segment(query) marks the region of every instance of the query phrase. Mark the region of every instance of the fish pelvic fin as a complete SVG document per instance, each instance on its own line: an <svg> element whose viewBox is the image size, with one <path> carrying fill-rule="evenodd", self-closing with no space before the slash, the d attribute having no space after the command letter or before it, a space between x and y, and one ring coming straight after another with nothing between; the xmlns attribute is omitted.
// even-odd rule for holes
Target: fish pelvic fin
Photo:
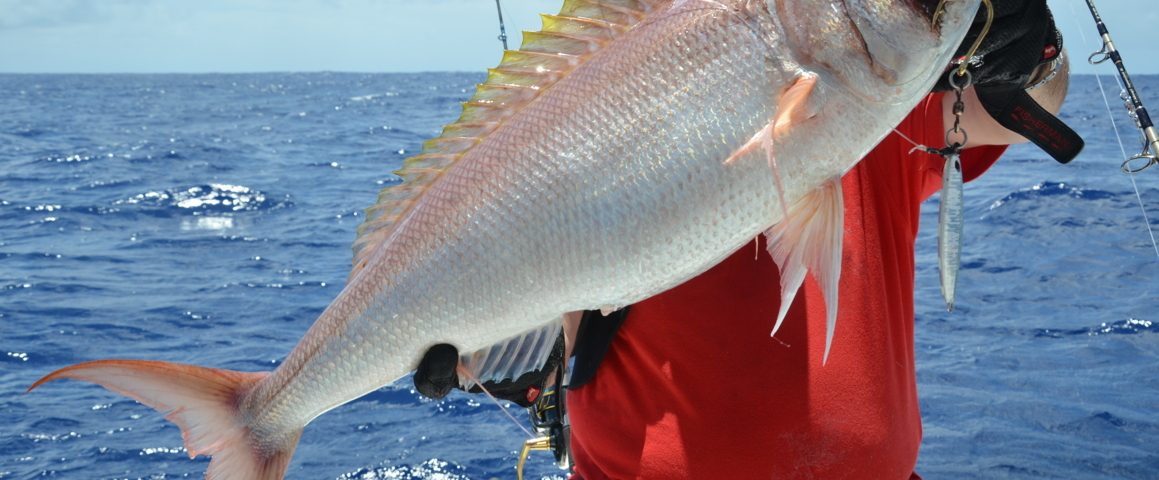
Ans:
<svg viewBox="0 0 1159 480"><path fill-rule="evenodd" d="M779 313L771 335L775 334L780 327L805 277L807 271L811 271L820 286L826 305L826 336L823 363L827 362L831 347L837 319L838 289L841 267L844 224L844 208L840 178L834 178L818 187L789 208L788 216L766 232L769 251L780 270L781 280L781 303Z"/></svg>
<svg viewBox="0 0 1159 480"><path fill-rule="evenodd" d="M460 357L459 368L461 385L465 390L475 386L477 382L496 382L515 381L525 374L543 369L552 353L562 352L563 347L562 328L562 317L542 326L476 351L463 353Z"/></svg>
<svg viewBox="0 0 1159 480"><path fill-rule="evenodd" d="M266 372L249 373L164 362L133 360L100 360L69 366L50 373L30 386L29 392L48 382L59 379L73 379L97 384L111 391L124 395L165 414L165 418L180 427L185 447L190 457L206 455L213 457L205 476L206 480L282 480L301 433L300 429L273 441L254 438L239 409L243 396L258 382L267 376Z"/></svg>
<svg viewBox="0 0 1159 480"><path fill-rule="evenodd" d="M405 160L403 168L394 172L403 182L382 190L375 204L366 210L364 222L358 227L358 235L353 245L352 278L367 265L374 251L390 237L396 223L405 217L442 174L506 121L614 40L643 22L650 16L662 11L670 4L671 0L564 0L559 13L555 15L541 15L542 27L538 32L524 32L521 49L505 51L499 65L489 70L485 82L478 85L473 96L463 104L461 116L454 122L445 126L440 136L425 142L420 153Z"/></svg>

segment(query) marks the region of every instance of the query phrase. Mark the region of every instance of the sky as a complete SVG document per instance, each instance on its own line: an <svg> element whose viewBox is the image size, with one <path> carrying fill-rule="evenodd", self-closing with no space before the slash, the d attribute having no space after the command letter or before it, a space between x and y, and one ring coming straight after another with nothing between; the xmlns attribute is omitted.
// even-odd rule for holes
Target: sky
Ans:
<svg viewBox="0 0 1159 480"><path fill-rule="evenodd" d="M501 52L495 2L489 0L0 0L0 73L117 73L323 71L391 72L440 71L481 71L498 63ZM1159 35L1159 9L1154 0L1098 0L1097 6L1131 74L1159 74ZM1072 69L1078 73L1114 73L1110 64L1092 68L1084 59L1101 45L1084 0L1049 0L1072 57ZM501 0L511 49L519 46L521 30L539 30L539 12L557 12L562 0Z"/></svg>

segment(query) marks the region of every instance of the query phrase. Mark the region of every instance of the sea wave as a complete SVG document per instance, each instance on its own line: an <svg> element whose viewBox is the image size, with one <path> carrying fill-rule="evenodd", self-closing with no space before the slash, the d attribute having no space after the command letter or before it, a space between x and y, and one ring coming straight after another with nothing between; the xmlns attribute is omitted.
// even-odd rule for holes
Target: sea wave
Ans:
<svg viewBox="0 0 1159 480"><path fill-rule="evenodd" d="M135 195L129 198L114 203L118 205L134 205L149 208L162 213L190 213L194 215L216 214L270 210L291 205L288 197L281 200L270 199L265 193L242 185L220 184L213 183L180 188L175 188L159 191L151 191Z"/></svg>

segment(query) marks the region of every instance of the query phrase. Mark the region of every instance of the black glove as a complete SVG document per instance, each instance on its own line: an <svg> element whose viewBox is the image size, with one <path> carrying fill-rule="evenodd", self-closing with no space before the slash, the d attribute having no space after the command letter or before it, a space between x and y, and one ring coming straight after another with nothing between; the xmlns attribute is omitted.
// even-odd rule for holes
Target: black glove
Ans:
<svg viewBox="0 0 1159 480"><path fill-rule="evenodd" d="M1056 60L1062 52L1062 40L1045 0L993 0L994 19L973 59L964 59L985 25L987 14L985 6L981 7L965 39L959 47L955 58L970 63L968 70L980 102L990 116L1004 127L1025 137L1061 163L1067 163L1079 154L1084 144L1080 136L1047 110L1043 109L1025 90L1032 74L1039 66ZM949 79L949 72L957 69L957 64L947 67L946 72L935 86L934 91L947 91L952 89ZM955 83L962 79L955 75Z"/></svg>
<svg viewBox="0 0 1159 480"><path fill-rule="evenodd" d="M414 384L419 393L429 398L440 399L444 397L454 388L461 388L460 380L456 371L459 361L459 354L457 348L448 344L437 344L429 349L424 355L417 368L413 377ZM538 370L527 372L514 379L505 379L498 382L488 381L482 383L486 390L496 397L516 403L523 407L528 407L537 400L549 375L557 370L562 359L564 348L564 337L560 334L545 365ZM477 384L467 391L473 393L482 393L482 389Z"/></svg>

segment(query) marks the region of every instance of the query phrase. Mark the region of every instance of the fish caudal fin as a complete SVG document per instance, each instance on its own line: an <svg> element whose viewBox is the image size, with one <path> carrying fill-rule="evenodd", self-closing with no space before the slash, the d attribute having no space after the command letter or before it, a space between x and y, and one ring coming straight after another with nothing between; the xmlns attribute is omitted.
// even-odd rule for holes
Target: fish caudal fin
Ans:
<svg viewBox="0 0 1159 480"><path fill-rule="evenodd" d="M791 207L786 218L766 232L769 250L781 272L781 306L772 334L779 329L798 290L804 280L807 271L811 271L820 285L826 304L826 337L823 364L829 355L836 323L839 278L841 269L844 219L843 199L840 178L835 178L815 189Z"/></svg>
<svg viewBox="0 0 1159 480"><path fill-rule="evenodd" d="M65 378L86 381L100 385L111 391L130 397L165 414L166 418L180 427L186 449L191 458L204 454L213 457L205 477L209 480L277 480L283 477L301 432L293 432L276 441L255 442L238 408L241 398L253 385L267 376L265 372L249 373L154 361L120 360L102 360L73 365L48 374L29 387L30 391L49 381Z"/></svg>

